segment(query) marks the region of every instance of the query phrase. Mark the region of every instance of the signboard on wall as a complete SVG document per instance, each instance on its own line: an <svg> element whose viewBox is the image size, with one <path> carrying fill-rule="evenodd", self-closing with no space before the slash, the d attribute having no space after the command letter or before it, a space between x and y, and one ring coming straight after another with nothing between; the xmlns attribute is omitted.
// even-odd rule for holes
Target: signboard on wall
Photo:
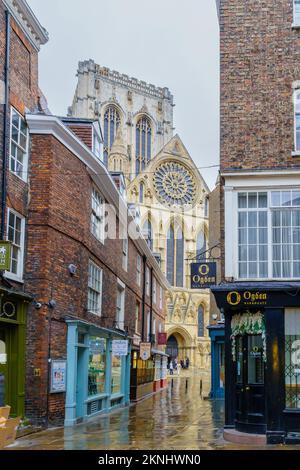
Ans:
<svg viewBox="0 0 300 470"><path fill-rule="evenodd" d="M7 241L0 241L0 270L8 270L10 269L11 257L11 242Z"/></svg>
<svg viewBox="0 0 300 470"><path fill-rule="evenodd" d="M216 285L217 270L217 266L216 262L199 262L191 264L191 289L199 289L208 288L212 286Z"/></svg>
<svg viewBox="0 0 300 470"><path fill-rule="evenodd" d="M149 359L151 356L151 343L140 343L140 355L141 359L145 361Z"/></svg>
<svg viewBox="0 0 300 470"><path fill-rule="evenodd" d="M128 352L128 340L113 340L112 343L112 354L116 356L127 356Z"/></svg>
<svg viewBox="0 0 300 470"><path fill-rule="evenodd" d="M158 333L158 345L166 345L167 343L167 333Z"/></svg>
<svg viewBox="0 0 300 470"><path fill-rule="evenodd" d="M50 393L61 393L66 391L66 361L64 360L52 360L51 363L51 378Z"/></svg>

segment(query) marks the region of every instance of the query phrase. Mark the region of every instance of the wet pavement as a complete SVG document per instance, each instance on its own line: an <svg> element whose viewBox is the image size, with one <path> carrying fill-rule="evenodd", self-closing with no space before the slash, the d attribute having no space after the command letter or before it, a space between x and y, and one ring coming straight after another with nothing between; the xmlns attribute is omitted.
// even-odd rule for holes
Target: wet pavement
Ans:
<svg viewBox="0 0 300 470"><path fill-rule="evenodd" d="M201 450L218 449L222 450L243 449L261 449L263 447L239 446L225 442L222 437L222 430L224 419L224 402L220 400L203 400L200 394L200 378L175 377L170 381L168 389L127 408L123 408L106 415L95 417L88 422L77 425L71 428L55 428L19 439L9 449L16 450L147 450ZM277 446L268 446L268 449L290 449L292 447Z"/></svg>

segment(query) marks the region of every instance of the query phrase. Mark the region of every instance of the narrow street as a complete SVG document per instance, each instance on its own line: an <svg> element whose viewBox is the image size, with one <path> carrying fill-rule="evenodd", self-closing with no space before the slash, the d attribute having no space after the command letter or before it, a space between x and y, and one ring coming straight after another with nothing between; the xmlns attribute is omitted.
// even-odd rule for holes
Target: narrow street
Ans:
<svg viewBox="0 0 300 470"><path fill-rule="evenodd" d="M35 434L18 440L10 449L17 450L113 450L121 449L128 450L150 449L173 450L187 450L234 449L239 448L235 445L227 443L222 439L222 431L224 411L224 402L220 400L215 401L203 400L200 395L200 377L191 378L175 377L170 382L167 390L157 394L125 409L118 410L108 415L98 417L87 423L80 424L72 428L57 428ZM255 449L248 446L243 449Z"/></svg>

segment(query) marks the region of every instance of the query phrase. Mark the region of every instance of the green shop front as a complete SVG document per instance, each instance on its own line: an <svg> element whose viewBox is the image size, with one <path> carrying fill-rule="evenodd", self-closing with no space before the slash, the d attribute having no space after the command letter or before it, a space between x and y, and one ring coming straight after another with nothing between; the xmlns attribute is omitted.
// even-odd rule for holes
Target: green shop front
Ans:
<svg viewBox="0 0 300 470"><path fill-rule="evenodd" d="M211 288L218 305L225 315L225 431L233 430L248 434L251 441L251 435L258 434L265 435L267 443L300 443L300 283L292 282L242 282L223 284Z"/></svg>
<svg viewBox="0 0 300 470"><path fill-rule="evenodd" d="M25 337L27 308L32 299L30 296L14 289L9 282L2 278L0 281L0 406L9 405L11 408L11 416L24 416L25 386Z"/></svg>
<svg viewBox="0 0 300 470"><path fill-rule="evenodd" d="M107 412L114 408L129 405L130 367L130 345L125 333L117 330L103 328L81 321L67 320L68 329L67 344L67 385L65 419L65 426L71 426L81 421L97 414Z"/></svg>

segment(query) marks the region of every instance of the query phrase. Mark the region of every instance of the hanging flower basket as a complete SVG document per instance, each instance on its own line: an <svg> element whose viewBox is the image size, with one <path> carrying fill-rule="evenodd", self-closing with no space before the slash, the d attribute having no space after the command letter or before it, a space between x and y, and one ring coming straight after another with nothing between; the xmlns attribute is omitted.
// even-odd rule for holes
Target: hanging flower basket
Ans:
<svg viewBox="0 0 300 470"><path fill-rule="evenodd" d="M263 359L265 363L267 359L266 354L266 337L264 317L261 312L252 313L250 312L246 312L242 314L237 314L232 317L231 324L231 328L232 332L231 336L232 348L232 353L233 361L236 362L236 337L246 335L262 335L263 345Z"/></svg>

